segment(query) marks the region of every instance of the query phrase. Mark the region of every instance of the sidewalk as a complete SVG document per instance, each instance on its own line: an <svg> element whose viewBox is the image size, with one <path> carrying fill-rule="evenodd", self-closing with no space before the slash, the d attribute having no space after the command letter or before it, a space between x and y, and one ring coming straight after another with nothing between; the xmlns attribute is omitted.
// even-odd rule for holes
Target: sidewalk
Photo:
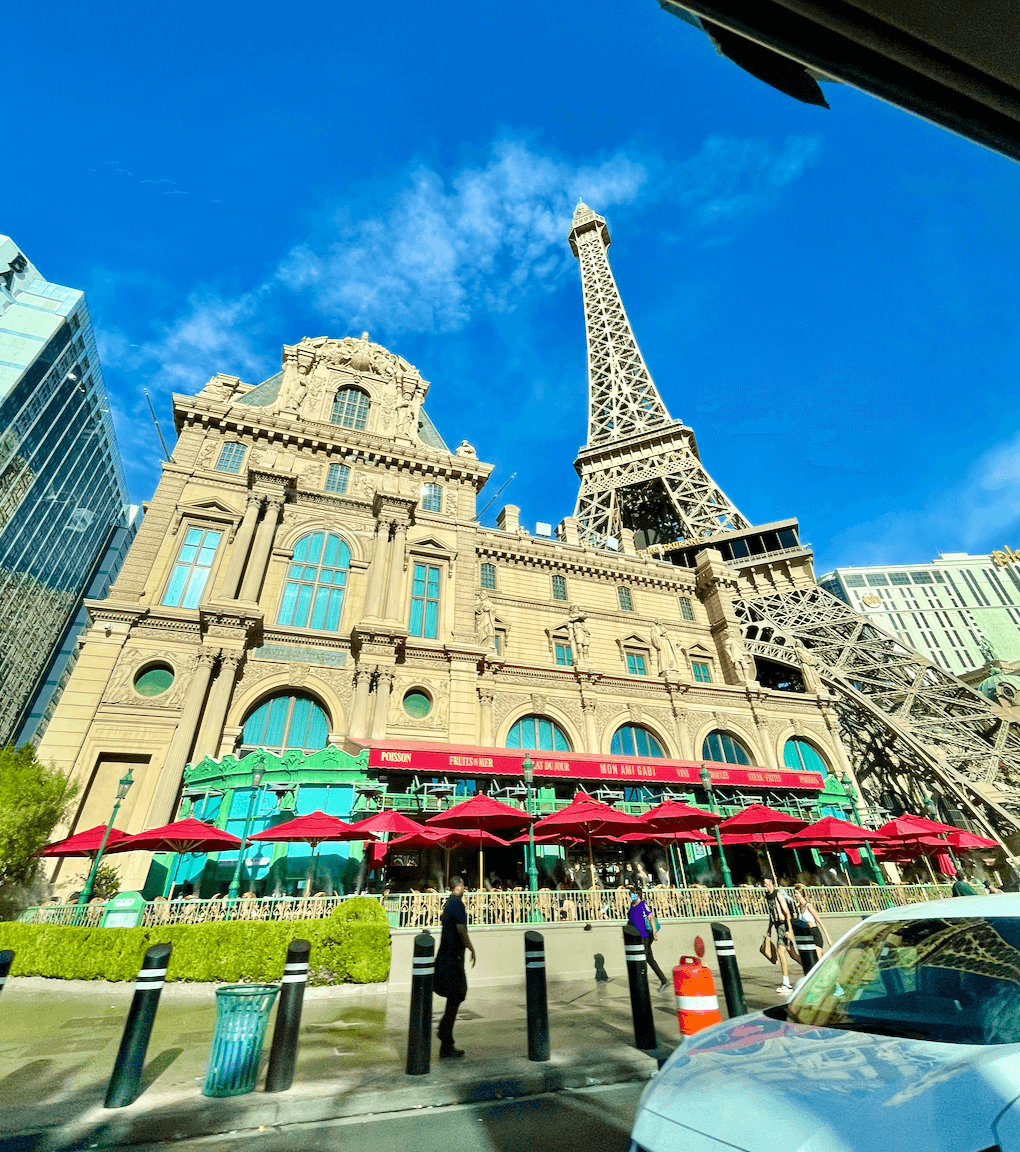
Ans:
<svg viewBox="0 0 1020 1152"><path fill-rule="evenodd" d="M439 1061L436 1042L430 1075L412 1078L405 1074L408 996L400 987L350 985L307 990L295 1084L288 1092L213 1099L201 1096L215 1013L214 985L166 984L149 1047L142 1096L128 1108L108 1111L101 1106L133 991L129 985L12 977L0 1001L0 1151L39 1152L163 1141L247 1129L536 1094L561 1089L648 1079L679 1040L672 989L652 994L660 1048L651 1054L634 1049L627 980L553 982L548 989L552 1059L545 1064L527 1061L524 988L472 988L457 1021L456 1042L468 1052L461 1061ZM775 969L764 967L743 973L749 1009L777 1003ZM272 1020L263 1053L263 1072L271 1039ZM436 997L434 1015L437 1019L445 1002Z"/></svg>

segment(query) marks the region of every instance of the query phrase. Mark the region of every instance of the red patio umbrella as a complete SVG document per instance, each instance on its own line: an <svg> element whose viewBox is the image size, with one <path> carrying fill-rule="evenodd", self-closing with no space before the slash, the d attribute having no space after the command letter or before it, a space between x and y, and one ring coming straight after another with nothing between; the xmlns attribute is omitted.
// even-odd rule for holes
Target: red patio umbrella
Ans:
<svg viewBox="0 0 1020 1152"><path fill-rule="evenodd" d="M210 824L189 817L160 827L120 839L111 848L108 842L107 853L116 853L134 851L165 852L175 853L178 858L168 876L168 883L164 891L164 897L172 891L181 855L191 853L203 853L221 851L239 847L242 843L239 838Z"/></svg>
<svg viewBox="0 0 1020 1152"><path fill-rule="evenodd" d="M725 820L718 827L723 844L749 844L762 846L774 877L777 873L768 848L768 843L781 843L793 833L805 828L809 822L761 804L755 803Z"/></svg>
<svg viewBox="0 0 1020 1152"><path fill-rule="evenodd" d="M978 835L962 829L957 829L945 836L945 842L956 851L967 851L975 849L996 849L1000 847L997 841Z"/></svg>
<svg viewBox="0 0 1020 1152"><path fill-rule="evenodd" d="M787 839L784 845L787 849L806 848L818 848L833 851L840 851L846 848L856 848L869 843L883 841L889 839L883 833L858 826L830 815L804 828Z"/></svg>
<svg viewBox="0 0 1020 1152"><path fill-rule="evenodd" d="M424 829L424 825L397 811L391 810L376 811L360 820L353 822L350 826L357 829L366 829L374 833L387 834L405 834L417 832Z"/></svg>
<svg viewBox="0 0 1020 1152"><path fill-rule="evenodd" d="M376 840L375 834L367 829L358 828L332 815L317 810L311 814L300 816L250 836L249 840L264 842L307 842L311 848L306 890L313 887L315 855L318 847L322 842L335 841Z"/></svg>
<svg viewBox="0 0 1020 1152"><path fill-rule="evenodd" d="M540 820L534 826L536 832L561 831L587 840L588 844L591 876L594 885L595 874L592 846L592 836L606 832L643 830L647 828L638 817L632 816L590 796L579 790L567 807Z"/></svg>
<svg viewBox="0 0 1020 1152"><path fill-rule="evenodd" d="M426 824L432 828L460 828L494 830L519 827L536 821L537 817L511 805L496 800L486 795L479 794L429 818Z"/></svg>
<svg viewBox="0 0 1020 1152"><path fill-rule="evenodd" d="M106 832L106 825L98 825L92 828L48 845L36 851L33 855L39 857L83 857L94 858ZM111 827L104 852L109 851L113 845L126 838L126 834Z"/></svg>
<svg viewBox="0 0 1020 1152"><path fill-rule="evenodd" d="M686 886L687 880L682 861L674 846L680 843L698 843L715 846L715 838L693 828L668 831L662 828L650 827L643 831L639 830L630 831L619 835L605 835L592 838L600 842L625 843L655 843L665 851L668 859L672 860L674 871L673 879L675 884L681 882ZM642 824L646 822L647 813L640 818Z"/></svg>
<svg viewBox="0 0 1020 1152"><path fill-rule="evenodd" d="M724 816L670 799L652 808L640 817L642 821L655 829L671 833L683 832L694 829L703 829L721 824ZM685 886L687 882L680 855L674 847L672 851L675 870L678 866Z"/></svg>
<svg viewBox="0 0 1020 1152"><path fill-rule="evenodd" d="M896 819L905 826L912 827L924 834L939 835L956 831L956 826L946 824L923 817L907 813Z"/></svg>

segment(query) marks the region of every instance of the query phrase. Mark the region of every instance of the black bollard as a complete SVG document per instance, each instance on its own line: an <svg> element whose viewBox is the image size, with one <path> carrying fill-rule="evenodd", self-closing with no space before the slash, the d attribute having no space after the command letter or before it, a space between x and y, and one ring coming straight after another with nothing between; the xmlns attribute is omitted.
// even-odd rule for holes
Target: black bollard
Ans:
<svg viewBox="0 0 1020 1152"><path fill-rule="evenodd" d="M658 1048L648 984L646 957L643 939L636 928L629 923L623 927L624 942L635 1037L635 1046L643 1051Z"/></svg>
<svg viewBox="0 0 1020 1152"><path fill-rule="evenodd" d="M809 972L817 962L818 958L814 939L809 930L796 930L794 939L800 962L805 974Z"/></svg>
<svg viewBox="0 0 1020 1152"><path fill-rule="evenodd" d="M309 969L310 941L294 939L288 947L282 980L273 1039L265 1083L265 1092L287 1091L293 1083L304 994L307 982Z"/></svg>
<svg viewBox="0 0 1020 1152"><path fill-rule="evenodd" d="M141 1076L152 1029L173 945L168 943L154 945L146 951L135 985L135 989L105 1100L105 1108L123 1107L132 1103L139 1095Z"/></svg>
<svg viewBox="0 0 1020 1152"><path fill-rule="evenodd" d="M723 988L729 1018L733 1018L747 1013L742 983L730 929L723 923L713 922L710 926L712 932L720 977Z"/></svg>
<svg viewBox="0 0 1020 1152"><path fill-rule="evenodd" d="M2 992L7 980L13 960L15 956L15 951L5 949L0 951L0 992Z"/></svg>
<svg viewBox="0 0 1020 1152"><path fill-rule="evenodd" d="M424 1075L430 1072L433 983L435 966L435 941L427 930L415 937L414 946L406 1071L407 1075Z"/></svg>
<svg viewBox="0 0 1020 1152"><path fill-rule="evenodd" d="M550 1057L544 937L535 931L527 931L524 936L528 1041L528 1059L534 1061L548 1061Z"/></svg>

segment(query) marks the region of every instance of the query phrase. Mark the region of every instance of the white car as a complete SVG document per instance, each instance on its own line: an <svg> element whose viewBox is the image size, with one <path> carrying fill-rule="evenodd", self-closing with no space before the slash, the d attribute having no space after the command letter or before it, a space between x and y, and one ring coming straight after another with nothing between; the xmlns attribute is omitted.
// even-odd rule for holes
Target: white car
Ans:
<svg viewBox="0 0 1020 1152"><path fill-rule="evenodd" d="M644 1090L632 1133L631 1152L1020 1152L1020 893L950 899L889 909L868 918L842 937L795 989L788 1003L713 1026L686 1039Z"/></svg>

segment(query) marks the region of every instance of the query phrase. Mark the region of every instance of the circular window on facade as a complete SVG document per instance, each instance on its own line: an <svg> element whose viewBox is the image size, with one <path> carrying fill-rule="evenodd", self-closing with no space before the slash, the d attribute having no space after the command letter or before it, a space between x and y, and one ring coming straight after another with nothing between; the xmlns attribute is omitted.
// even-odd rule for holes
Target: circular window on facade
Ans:
<svg viewBox="0 0 1020 1152"><path fill-rule="evenodd" d="M174 672L168 664L161 663L149 665L137 674L134 681L134 688L137 693L143 696L157 696L168 690L174 682Z"/></svg>
<svg viewBox="0 0 1020 1152"><path fill-rule="evenodd" d="M417 719L426 717L432 711L432 702L428 695L418 689L411 689L403 696L403 708L410 717Z"/></svg>

